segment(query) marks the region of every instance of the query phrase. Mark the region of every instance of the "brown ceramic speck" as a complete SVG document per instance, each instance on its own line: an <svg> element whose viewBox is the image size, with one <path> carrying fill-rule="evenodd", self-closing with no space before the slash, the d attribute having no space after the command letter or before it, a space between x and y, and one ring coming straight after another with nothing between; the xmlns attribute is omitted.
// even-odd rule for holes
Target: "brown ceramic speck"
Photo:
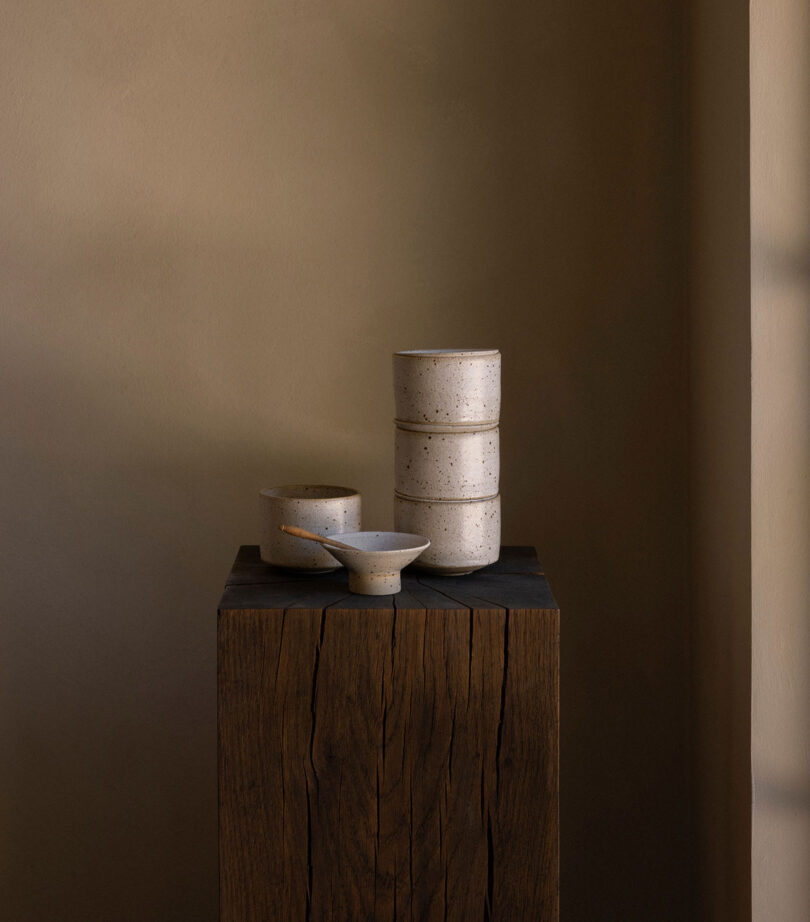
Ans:
<svg viewBox="0 0 810 922"><path fill-rule="evenodd" d="M436 350L410 350L394 353L393 360L396 419L398 423L451 427L461 425L497 425L500 413L500 391L501 355L497 349L484 350L464 349L440 349Z"/></svg>
<svg viewBox="0 0 810 922"><path fill-rule="evenodd" d="M277 566L314 572L324 572L340 568L334 557L315 543L287 535L278 530L281 524L293 525L314 532L333 537L348 532L357 532L361 527L361 497L359 492L351 488L325 485L285 485L261 490L259 495L260 513L260 551L262 560Z"/></svg>
<svg viewBox="0 0 810 922"><path fill-rule="evenodd" d="M451 500L491 497L499 492L499 430L497 426L483 431L426 432L397 428L395 434L395 488L397 493L414 498Z"/></svg>

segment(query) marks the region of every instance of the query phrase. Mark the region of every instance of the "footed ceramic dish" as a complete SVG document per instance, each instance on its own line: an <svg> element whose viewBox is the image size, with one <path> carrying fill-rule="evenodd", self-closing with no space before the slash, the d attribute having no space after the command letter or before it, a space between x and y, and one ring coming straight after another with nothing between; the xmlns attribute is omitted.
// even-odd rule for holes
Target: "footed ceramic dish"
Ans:
<svg viewBox="0 0 810 922"><path fill-rule="evenodd" d="M341 543L351 545L352 549L332 547L324 548L349 570L349 588L353 593L369 595L384 595L398 593L401 589L401 570L420 556L430 545L430 540L420 535L397 532L368 532L343 533L338 537Z"/></svg>

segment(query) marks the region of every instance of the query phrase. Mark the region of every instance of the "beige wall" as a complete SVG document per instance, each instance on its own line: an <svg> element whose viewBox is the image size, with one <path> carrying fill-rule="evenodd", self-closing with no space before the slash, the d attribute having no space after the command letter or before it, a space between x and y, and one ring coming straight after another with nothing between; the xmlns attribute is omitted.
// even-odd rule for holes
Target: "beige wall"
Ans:
<svg viewBox="0 0 810 922"><path fill-rule="evenodd" d="M234 2L31 2L7 6L0 35L3 178L0 187L2 502L5 614L0 669L4 745L0 749L3 910L13 919L214 919L216 899L214 611L236 545L256 541L255 494L259 486L295 480L345 483L363 488L368 527L391 524L392 444L389 353L396 347L496 344L504 351L503 485L505 541L537 544L563 608L562 899L566 921L684 919L689 898L688 666L690 633L686 595L686 381L683 267L682 15L676 0L493 5Z"/></svg>
<svg viewBox="0 0 810 922"><path fill-rule="evenodd" d="M700 1L692 6L690 181L690 298L692 457L692 564L695 636L698 917L725 922L804 922L810 915L810 752L807 741L810 728L810 284L808 245L810 241L810 116L810 13L799 0L756 1L749 3Z"/></svg>
<svg viewBox="0 0 810 922"><path fill-rule="evenodd" d="M692 620L694 764L696 791L695 861L697 876L695 918L715 922L743 922L750 917L750 635L751 631L750 518L750 365L748 3L737 0L698 0L691 6L688 109L689 248L690 404L690 587Z"/></svg>
<svg viewBox="0 0 810 922"><path fill-rule="evenodd" d="M810 10L799 0L754 0L751 7L752 423L752 754L754 789L752 852L753 919L757 922L805 922L810 916L810 593Z"/></svg>

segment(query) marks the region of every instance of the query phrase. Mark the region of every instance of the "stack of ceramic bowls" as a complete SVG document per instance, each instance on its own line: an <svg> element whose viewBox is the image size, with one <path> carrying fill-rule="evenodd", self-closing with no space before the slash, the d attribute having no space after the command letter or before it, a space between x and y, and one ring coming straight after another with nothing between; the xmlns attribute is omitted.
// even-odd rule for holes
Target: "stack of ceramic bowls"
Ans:
<svg viewBox="0 0 810 922"><path fill-rule="evenodd" d="M432 544L418 560L418 567L451 575L471 572L498 560L500 548L499 433L501 356L498 350L416 350L395 353L393 359L396 414L395 457L395 529L427 536Z"/></svg>

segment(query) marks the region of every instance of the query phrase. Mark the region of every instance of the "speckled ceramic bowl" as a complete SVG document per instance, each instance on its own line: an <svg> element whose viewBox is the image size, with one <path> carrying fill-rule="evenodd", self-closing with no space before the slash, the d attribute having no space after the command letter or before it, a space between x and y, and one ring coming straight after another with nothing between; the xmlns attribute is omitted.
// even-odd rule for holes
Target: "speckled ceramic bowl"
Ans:
<svg viewBox="0 0 810 922"><path fill-rule="evenodd" d="M499 427L481 431L457 431L446 433L433 433L397 427L395 434L395 487L397 494L424 499L469 499L491 497L499 492Z"/></svg>
<svg viewBox="0 0 810 922"><path fill-rule="evenodd" d="M472 572L497 561L500 553L501 507L499 495L488 499L450 502L409 499L395 494L395 527L399 530L424 534L432 543L415 564L420 568L448 575L460 575Z"/></svg>
<svg viewBox="0 0 810 922"><path fill-rule="evenodd" d="M331 554L313 542L287 535L278 530L281 524L292 525L327 536L336 536L348 532L357 532L361 527L361 497L359 492L351 488L323 485L285 485L261 490L259 495L260 513L260 550L262 561L285 568L322 572L338 569L338 565Z"/></svg>
<svg viewBox="0 0 810 922"><path fill-rule="evenodd" d="M349 570L349 588L353 593L369 595L383 595L399 593L401 589L400 571L413 561L429 547L430 542L425 536L395 532L358 532L340 535L340 541L353 546L356 550L330 548L329 552Z"/></svg>
<svg viewBox="0 0 810 922"><path fill-rule="evenodd" d="M394 354L393 361L396 420L398 425L418 426L428 431L439 431L444 428L462 425L488 428L498 424L500 412L500 397L501 355L497 349L481 350L464 350L439 349L402 351Z"/></svg>

